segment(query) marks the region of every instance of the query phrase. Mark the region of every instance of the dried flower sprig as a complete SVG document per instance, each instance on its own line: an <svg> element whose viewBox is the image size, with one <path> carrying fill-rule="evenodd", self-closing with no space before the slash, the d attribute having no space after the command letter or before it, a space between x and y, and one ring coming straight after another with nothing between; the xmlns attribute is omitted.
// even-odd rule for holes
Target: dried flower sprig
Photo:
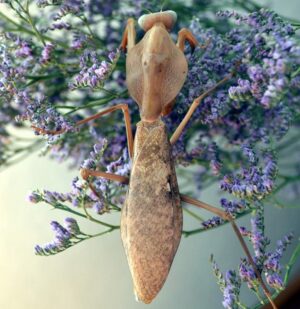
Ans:
<svg viewBox="0 0 300 309"><path fill-rule="evenodd" d="M190 67L187 80L178 97L172 113L164 119L170 132L174 130L196 96L213 85L235 68L235 75L229 83L204 100L181 139L173 146L173 153L178 169L189 165L194 166L196 189L200 190L217 182L223 191L220 206L229 214L237 219L252 212L262 217L261 206L277 200L281 190L291 191L291 185L298 185L300 179L297 158L289 163L294 174L286 174L280 165L287 152L298 148L299 133L290 135L290 127L299 127L300 101L300 44L295 32L296 28L272 11L263 9L252 1L228 1L227 7L232 5L247 14L221 10L217 15L207 14L222 8L218 4L205 1L192 1L193 11L186 1L166 1L166 7L178 12L179 27L189 27L200 42L210 42L205 49L196 48L192 55L188 49L186 53ZM129 0L108 2L102 1L63 1L41 0L35 1L44 17L37 15L32 9L35 3L14 0L2 1L17 17L13 20L0 11L0 28L4 30L0 42L0 165L7 166L44 144L43 154L61 162L69 160L71 168L87 167L116 173L127 176L130 169L126 149L126 137L121 113L88 123L79 128L74 128L75 123L96 112L104 106L125 102L129 104L131 117L135 123L138 118L138 109L128 95L125 83L124 58L116 48L120 45L123 22L130 16L138 17L147 9L160 11L160 1ZM110 231L119 228L99 219L103 213L119 212L124 196L125 188L92 177L83 183L77 177L73 180L70 192L62 193L45 190L38 190L31 193L28 198L32 203L45 203L55 208L92 221L105 227ZM242 234L249 239L254 248L254 258L258 269L264 273L267 283L278 293L286 283L280 276L279 260L291 237L287 236L278 245L274 252L267 253L268 241L257 217L252 222L252 229L240 228ZM252 267L243 259L237 272L229 271L223 276L224 306L232 308L244 306L239 298L240 282L245 281L252 290L260 289ZM88 236L76 235L57 223L52 223L58 237L46 247L38 247L40 253L50 254L64 250ZM54 137L50 134L43 140L25 142L10 132L9 125L18 130L32 126L38 134L43 131L64 132ZM222 226L229 223L217 217L204 221L195 213L187 211L203 224L199 229L183 231L183 235L189 236ZM234 195L238 199L232 200L228 193Z"/></svg>
<svg viewBox="0 0 300 309"><path fill-rule="evenodd" d="M274 291L274 295L278 295L279 292L284 289L284 283L281 275L283 267L280 263L280 260L291 241L293 237L293 233L286 234L283 239L278 241L276 249L272 252L268 252L267 248L270 243L270 239L267 238L264 233L264 223L263 208L260 203L256 208L251 219L251 231L244 227L240 227L241 234L249 239L253 247L254 254L253 259L258 270L264 276L267 283ZM224 296L223 306L226 308L247 308L246 306L239 303L239 297L241 285L241 282L245 282L250 290L254 292L260 301L263 306L265 302L261 296L260 283L255 271L246 259L242 257L237 276L235 271L230 270L226 273L234 274L239 278L237 279L229 281L225 281L221 272L214 259L212 258L213 271L218 279L218 284ZM232 290L232 294L228 292Z"/></svg>
<svg viewBox="0 0 300 309"><path fill-rule="evenodd" d="M51 227L55 233L55 237L53 241L42 246L38 245L35 246L35 255L45 256L54 255L63 251L75 245L80 243L85 240L104 235L114 230L114 228L106 229L108 230L95 234L91 235L84 233L80 230L79 226L76 220L72 218L66 217L64 222L64 226L55 221L51 221Z"/></svg>

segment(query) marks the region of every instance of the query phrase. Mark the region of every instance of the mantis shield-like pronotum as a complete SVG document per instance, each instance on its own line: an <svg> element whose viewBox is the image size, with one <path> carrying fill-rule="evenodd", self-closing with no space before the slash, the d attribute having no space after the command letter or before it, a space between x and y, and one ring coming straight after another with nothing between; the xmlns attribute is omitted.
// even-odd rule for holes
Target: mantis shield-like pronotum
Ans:
<svg viewBox="0 0 300 309"><path fill-rule="evenodd" d="M121 216L121 235L133 281L134 289L137 298L145 303L150 303L161 289L167 277L181 238L182 226L182 214L181 201L203 208L216 214L226 220L230 221L265 293L274 309L276 307L239 231L232 218L224 211L179 193L172 153L172 145L177 141L195 110L203 98L212 93L215 89L228 81L232 76L234 72L229 73L213 87L195 99L179 126L169 140L165 125L161 117L166 116L171 112L176 97L185 82L188 68L186 59L183 52L186 40L194 48L199 44L189 30L183 28L178 34L178 40L176 45L172 40L169 33L176 21L176 13L172 11L166 11L141 16L138 23L145 32L143 39L136 45L135 38L134 19L129 19L125 30L120 48L127 52L126 67L126 79L129 93L139 106L141 120L137 124L135 137L132 136L128 107L125 103L113 106L75 124L80 125L100 117L113 111L121 109L124 113L129 155L132 161L132 168L129 179L125 177L104 172L85 169L80 170L82 176L86 181L91 176L104 178L129 185ZM50 133L57 134L63 132L47 132L34 128L43 133Z"/></svg>

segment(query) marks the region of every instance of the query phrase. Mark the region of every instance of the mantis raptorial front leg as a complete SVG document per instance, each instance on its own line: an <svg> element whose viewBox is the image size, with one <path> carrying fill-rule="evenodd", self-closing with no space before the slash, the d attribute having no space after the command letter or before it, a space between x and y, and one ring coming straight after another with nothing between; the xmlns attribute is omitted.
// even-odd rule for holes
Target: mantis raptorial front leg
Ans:
<svg viewBox="0 0 300 309"><path fill-rule="evenodd" d="M136 33L134 25L134 23L135 23L133 18L129 18L127 22L127 24L125 30L123 34L122 40L120 46L120 47L124 52L127 48L127 52L128 51L135 45Z"/></svg>
<svg viewBox="0 0 300 309"><path fill-rule="evenodd" d="M206 40L208 41L204 44L199 44L197 40L190 30L186 29L187 28L182 28L178 33L178 39L176 45L183 51L184 51L185 43L187 40L190 45L193 53L194 49L198 46L200 48L204 49L209 45L210 41L211 40Z"/></svg>
<svg viewBox="0 0 300 309"><path fill-rule="evenodd" d="M180 193L180 197L183 202L188 203L197 207L204 209L213 213L222 218L222 219L230 222L235 233L246 255L248 260L254 271L263 289L265 294L272 305L274 309L278 308L272 299L271 294L268 289L262 278L260 273L257 268L254 261L253 260L251 255L242 235L241 234L239 229L231 215L220 209L203 202L197 200L186 195Z"/></svg>
<svg viewBox="0 0 300 309"><path fill-rule="evenodd" d="M178 38L176 46L177 45L183 52L184 50L186 40L190 44L192 51L194 50L197 45L199 45L198 41L197 40L194 36L188 29L184 28L182 28L178 33Z"/></svg>

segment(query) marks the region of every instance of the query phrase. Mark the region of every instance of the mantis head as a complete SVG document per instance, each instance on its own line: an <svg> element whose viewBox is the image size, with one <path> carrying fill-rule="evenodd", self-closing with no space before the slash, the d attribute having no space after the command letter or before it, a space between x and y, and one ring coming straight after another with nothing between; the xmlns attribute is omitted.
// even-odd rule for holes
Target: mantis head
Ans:
<svg viewBox="0 0 300 309"><path fill-rule="evenodd" d="M128 21L127 33L122 46L126 46L127 40L127 36L131 41L129 45L126 62L126 80L129 93L139 106L141 119L148 122L152 122L156 120L161 116L166 116L171 112L176 97L183 85L187 75L188 67L186 59L181 49L175 45L169 33L176 21L178 15L173 11L166 11L162 12L154 13L144 15L139 18L138 23L146 33L142 39L135 45L133 40L134 36L133 20Z"/></svg>
<svg viewBox="0 0 300 309"><path fill-rule="evenodd" d="M167 30L170 31L173 27L176 22L177 18L177 16L176 12L169 10L167 11L163 11L155 13L145 14L141 16L138 20L138 23L141 28L146 32L156 23L160 22L164 24Z"/></svg>

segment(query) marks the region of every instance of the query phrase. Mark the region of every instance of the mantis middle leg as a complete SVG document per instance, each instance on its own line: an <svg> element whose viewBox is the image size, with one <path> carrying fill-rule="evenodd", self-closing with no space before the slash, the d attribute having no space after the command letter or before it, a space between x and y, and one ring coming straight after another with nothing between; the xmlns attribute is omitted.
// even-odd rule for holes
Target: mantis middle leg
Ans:
<svg viewBox="0 0 300 309"><path fill-rule="evenodd" d="M266 296L274 309L278 309L276 305L272 299L271 294L268 289L262 278L260 273L257 268L253 260L249 250L241 234L239 229L231 215L222 210L218 208L197 200L186 195L180 193L180 197L183 202L188 203L195 206L200 208L205 209L215 214L225 220L230 222L235 233L247 257L249 262L253 268L254 271L261 285Z"/></svg>
<svg viewBox="0 0 300 309"><path fill-rule="evenodd" d="M133 137L129 112L128 105L126 104L118 104L102 111L96 114L84 119L77 122L76 125L77 126L84 124L95 119L99 118L104 115L120 109L123 111L125 123L129 155L132 160L133 153ZM88 180L89 176L101 177L106 179L115 181L127 184L129 180L127 177L105 172L92 170L83 168L81 171L81 175L84 180ZM33 128L42 134L48 134L55 135L64 133L64 130L56 131L49 131L38 128L33 125ZM90 185L91 190L97 195L95 189Z"/></svg>
<svg viewBox="0 0 300 309"><path fill-rule="evenodd" d="M192 115L200 103L204 98L210 94L220 86L227 82L233 75L233 73L231 73L226 76L214 86L206 91L194 100L189 109L183 120L181 122L173 134L170 140L171 145L172 145L178 140ZM201 47L202 48L206 48L210 42L209 40L203 45L199 45L198 41L197 40L194 36L188 29L184 28L179 31L178 36L177 46L183 51L185 46L185 41L188 41L193 51L197 45Z"/></svg>
<svg viewBox="0 0 300 309"><path fill-rule="evenodd" d="M79 126L93 120L97 119L106 114L108 114L112 112L117 110L121 110L123 111L125 123L126 131L127 138L128 150L130 158L134 157L133 156L133 136L131 127L131 123L128 106L127 104L120 104L113 106L82 120L76 122L75 126ZM32 126L35 130L42 134L56 135L61 134L65 132L65 130L54 131L41 129L35 126Z"/></svg>
<svg viewBox="0 0 300 309"><path fill-rule="evenodd" d="M185 116L171 137L170 141L171 145L176 144L174 143L178 140L189 121L193 114L196 109L204 98L209 95L219 87L229 81L233 75L233 71L232 73L230 73L217 83L211 88L207 90L199 96L194 100Z"/></svg>

